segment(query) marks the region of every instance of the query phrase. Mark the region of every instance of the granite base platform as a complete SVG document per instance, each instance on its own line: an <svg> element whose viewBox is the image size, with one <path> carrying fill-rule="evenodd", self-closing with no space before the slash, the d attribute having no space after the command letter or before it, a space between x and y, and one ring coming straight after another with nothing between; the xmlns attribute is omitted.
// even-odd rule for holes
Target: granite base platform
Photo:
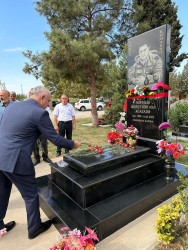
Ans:
<svg viewBox="0 0 188 250"><path fill-rule="evenodd" d="M179 132L172 132L172 135L175 136L183 137L188 138L188 125L182 125L180 126L179 127Z"/></svg>
<svg viewBox="0 0 188 250"><path fill-rule="evenodd" d="M121 163L114 166L112 168L108 167L100 170L96 167L97 171L91 172L87 175L75 169L75 167L68 166L61 168L55 163L51 164L51 174L49 175L37 178L39 188L40 206L49 218L52 219L54 224L58 230L63 226L67 226L71 229L77 228L84 231L85 226L95 229L100 239L101 240L108 236L149 210L170 197L177 192L177 187L180 183L177 174L179 168L186 175L188 174L182 165L176 163L176 168L173 181L167 181L164 174L164 162L160 157L151 154L146 147L137 149L148 153L145 156L137 159L133 156L131 162L130 157L128 163L125 159L125 155L118 156L123 159ZM117 157L116 155L112 157Z"/></svg>

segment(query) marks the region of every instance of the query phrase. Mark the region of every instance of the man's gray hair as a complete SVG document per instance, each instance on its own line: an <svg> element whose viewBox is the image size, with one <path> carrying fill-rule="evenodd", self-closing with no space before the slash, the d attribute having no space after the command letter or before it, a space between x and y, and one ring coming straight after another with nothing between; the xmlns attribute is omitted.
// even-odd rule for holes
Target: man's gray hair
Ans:
<svg viewBox="0 0 188 250"><path fill-rule="evenodd" d="M10 91L10 95L16 95L16 92L14 91Z"/></svg>
<svg viewBox="0 0 188 250"><path fill-rule="evenodd" d="M10 92L8 90L4 89L2 90L0 90L1 91L5 91L8 97L10 94Z"/></svg>
<svg viewBox="0 0 188 250"><path fill-rule="evenodd" d="M42 93L46 93L50 94L50 92L46 87L42 86L38 86L32 89L32 95L37 95L38 96Z"/></svg>

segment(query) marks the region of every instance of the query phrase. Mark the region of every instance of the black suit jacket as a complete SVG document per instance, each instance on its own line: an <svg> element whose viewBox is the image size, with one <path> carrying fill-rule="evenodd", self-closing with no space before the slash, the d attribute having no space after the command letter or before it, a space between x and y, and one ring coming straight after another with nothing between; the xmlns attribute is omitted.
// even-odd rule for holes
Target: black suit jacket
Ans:
<svg viewBox="0 0 188 250"><path fill-rule="evenodd" d="M16 103L7 107L3 114L2 118L0 122L0 170L7 171L5 172L15 173L23 175L30 175L35 173L33 164L31 158L32 151L35 143L38 137L41 133L56 146L60 146L69 149L73 149L75 143L71 140L68 140L59 135L55 130L51 121L49 117L49 113L45 110L33 99L28 99L28 100L21 102Z"/></svg>

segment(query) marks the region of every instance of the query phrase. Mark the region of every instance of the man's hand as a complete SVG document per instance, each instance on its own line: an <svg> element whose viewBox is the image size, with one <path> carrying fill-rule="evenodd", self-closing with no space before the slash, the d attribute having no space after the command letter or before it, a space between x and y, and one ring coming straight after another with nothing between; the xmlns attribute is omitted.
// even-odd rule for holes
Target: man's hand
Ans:
<svg viewBox="0 0 188 250"><path fill-rule="evenodd" d="M58 125L56 125L54 126L56 131L57 131L58 133L59 129Z"/></svg>
<svg viewBox="0 0 188 250"><path fill-rule="evenodd" d="M74 141L74 149L76 149L81 146L81 143L77 141Z"/></svg>
<svg viewBox="0 0 188 250"><path fill-rule="evenodd" d="M76 125L74 123L73 125L73 130L77 129L76 128Z"/></svg>

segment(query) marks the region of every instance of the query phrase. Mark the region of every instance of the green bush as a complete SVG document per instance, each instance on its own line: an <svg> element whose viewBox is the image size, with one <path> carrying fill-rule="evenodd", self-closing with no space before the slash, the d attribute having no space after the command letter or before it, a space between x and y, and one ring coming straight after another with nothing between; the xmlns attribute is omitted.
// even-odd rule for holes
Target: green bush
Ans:
<svg viewBox="0 0 188 250"><path fill-rule="evenodd" d="M119 121L120 117L119 111L120 112L124 111L123 110L123 107L125 102L125 98L123 97L122 99L122 95L118 94L120 93L115 93L113 97L112 104L110 107L106 107L105 113L104 116L105 120L107 124L112 124L113 126Z"/></svg>
<svg viewBox="0 0 188 250"><path fill-rule="evenodd" d="M188 103L183 104L181 103L177 103L175 107L170 109L169 112L169 122L172 126L173 129L177 131L180 125L183 125L186 120L188 120Z"/></svg>
<svg viewBox="0 0 188 250"><path fill-rule="evenodd" d="M158 210L158 218L155 223L156 224L155 231L157 231L159 241L163 241L164 244L168 244L174 241L178 233L177 230L180 219L180 216L182 204L179 196L177 196L171 200L173 201L168 205L164 205L156 210Z"/></svg>
<svg viewBox="0 0 188 250"><path fill-rule="evenodd" d="M184 177L184 176L179 169L178 174L179 178L181 182L181 186L178 187L178 191L183 205L182 207L182 211L187 217L188 219L188 178ZM186 166L184 166L185 170L187 170L188 172L188 167Z"/></svg>

